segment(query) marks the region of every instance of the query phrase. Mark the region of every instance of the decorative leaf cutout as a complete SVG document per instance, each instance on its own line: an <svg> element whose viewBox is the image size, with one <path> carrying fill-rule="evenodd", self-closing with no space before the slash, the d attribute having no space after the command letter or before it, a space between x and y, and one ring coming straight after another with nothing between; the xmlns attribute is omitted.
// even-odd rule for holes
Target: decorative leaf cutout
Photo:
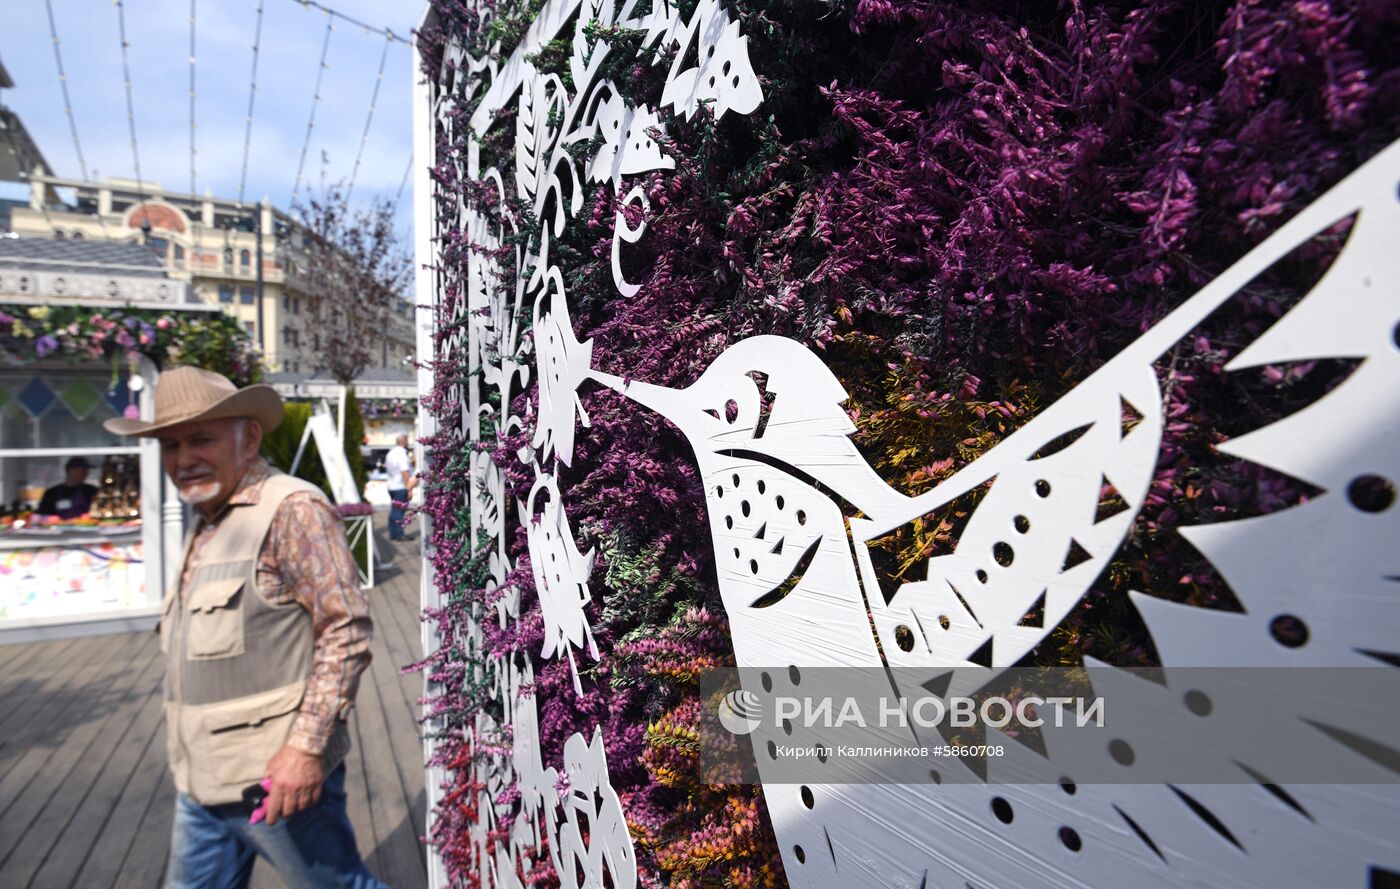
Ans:
<svg viewBox="0 0 1400 889"><path fill-rule="evenodd" d="M1025 627L1040 628L1044 628L1044 615L1046 604L1046 592L1043 591L1029 610L1016 625Z"/></svg>
<svg viewBox="0 0 1400 889"><path fill-rule="evenodd" d="M751 607L758 608L764 608L769 607L784 599L799 585L815 556L821 542L821 538L816 538L798 560L789 576L776 587L760 596L751 603Z"/></svg>
<svg viewBox="0 0 1400 889"><path fill-rule="evenodd" d="M1095 425L1091 422L1056 436L1046 443L1028 459L1033 460L1043 459L1058 453L1068 448L1080 439Z"/></svg>
<svg viewBox="0 0 1400 889"><path fill-rule="evenodd" d="M984 643L975 651L966 658L968 662L984 668L991 668L993 664L993 645L996 637L988 637Z"/></svg>
<svg viewBox="0 0 1400 889"><path fill-rule="evenodd" d="M1083 563L1091 560L1092 557L1077 540L1071 539L1069 547L1062 567L1061 568L1061 573L1066 572Z"/></svg>
<svg viewBox="0 0 1400 889"><path fill-rule="evenodd" d="M1094 520L1095 524L1102 522L1130 508L1126 500L1105 474L1101 481L1101 492L1098 506Z"/></svg>
<svg viewBox="0 0 1400 889"><path fill-rule="evenodd" d="M1143 419L1143 414L1130 403L1127 398L1120 395L1120 437L1125 437L1136 428Z"/></svg>

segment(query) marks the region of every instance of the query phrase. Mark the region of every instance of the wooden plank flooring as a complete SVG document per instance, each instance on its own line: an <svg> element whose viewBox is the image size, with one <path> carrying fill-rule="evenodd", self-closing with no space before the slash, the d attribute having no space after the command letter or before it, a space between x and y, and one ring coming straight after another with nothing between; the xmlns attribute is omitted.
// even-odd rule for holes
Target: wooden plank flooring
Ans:
<svg viewBox="0 0 1400 889"><path fill-rule="evenodd" d="M149 889L163 883L175 791L166 768L165 737L160 694L162 666L155 633L145 632L0 646L0 888ZM424 830L426 801L421 737L417 720L422 677L401 675L400 668L420 659L418 543L390 545L384 532L384 515L376 517L376 544L382 557L393 561L377 570L378 585L369 593L375 626L372 667L363 675L351 726L355 746L346 763L349 812L361 851L371 871L395 889L427 887L424 851L419 839ZM252 889L280 889L284 884L260 861L252 879Z"/></svg>

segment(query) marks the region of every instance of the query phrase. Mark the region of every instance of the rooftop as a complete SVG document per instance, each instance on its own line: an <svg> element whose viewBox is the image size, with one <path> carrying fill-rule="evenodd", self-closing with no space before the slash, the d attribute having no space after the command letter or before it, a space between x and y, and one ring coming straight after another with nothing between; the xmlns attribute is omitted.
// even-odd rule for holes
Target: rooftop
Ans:
<svg viewBox="0 0 1400 889"><path fill-rule="evenodd" d="M118 272L127 277L166 278L167 274L157 255L150 249L139 244L88 239L61 239L0 237L0 268L73 273L107 273Z"/></svg>

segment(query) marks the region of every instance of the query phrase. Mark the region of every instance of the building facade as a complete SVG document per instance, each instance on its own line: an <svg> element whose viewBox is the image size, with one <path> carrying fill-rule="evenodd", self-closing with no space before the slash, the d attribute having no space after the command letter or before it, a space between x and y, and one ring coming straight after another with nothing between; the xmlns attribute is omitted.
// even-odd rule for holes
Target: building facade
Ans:
<svg viewBox="0 0 1400 889"><path fill-rule="evenodd" d="M153 183L108 178L96 183L56 178L37 171L29 177L31 195L29 207L14 207L10 214L10 232L23 238L94 239L145 245L153 250L171 279L189 284L196 298L240 320L259 347L269 370L311 374L327 366L325 359L332 344L342 343L352 326L343 306L324 298L315 273L315 238L292 217L272 207L267 199L257 203L170 192ZM386 323L372 325L372 330L358 335L370 356L370 368L402 368L415 347L411 302L392 295L382 310ZM77 197L72 203L55 203L52 196L59 190L73 189Z"/></svg>

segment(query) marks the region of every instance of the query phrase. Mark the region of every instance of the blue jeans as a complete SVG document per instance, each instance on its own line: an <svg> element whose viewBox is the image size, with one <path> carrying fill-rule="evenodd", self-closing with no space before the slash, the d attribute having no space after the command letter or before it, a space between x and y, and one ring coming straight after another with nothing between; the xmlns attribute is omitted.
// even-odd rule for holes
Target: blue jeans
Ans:
<svg viewBox="0 0 1400 889"><path fill-rule="evenodd" d="M389 536L391 540L401 540L405 538L404 528L405 508L409 495L406 489L391 490L387 491L391 499L391 507L389 515Z"/></svg>
<svg viewBox="0 0 1400 889"><path fill-rule="evenodd" d="M357 850L352 828L345 811L345 768L342 764L326 780L318 803L269 827L265 822L249 826L248 813L241 803L206 807L179 793L177 800L167 872L167 889L245 889L249 884L255 857L261 855L273 866L289 889L318 889L334 887L361 889L388 889L367 870Z"/></svg>

